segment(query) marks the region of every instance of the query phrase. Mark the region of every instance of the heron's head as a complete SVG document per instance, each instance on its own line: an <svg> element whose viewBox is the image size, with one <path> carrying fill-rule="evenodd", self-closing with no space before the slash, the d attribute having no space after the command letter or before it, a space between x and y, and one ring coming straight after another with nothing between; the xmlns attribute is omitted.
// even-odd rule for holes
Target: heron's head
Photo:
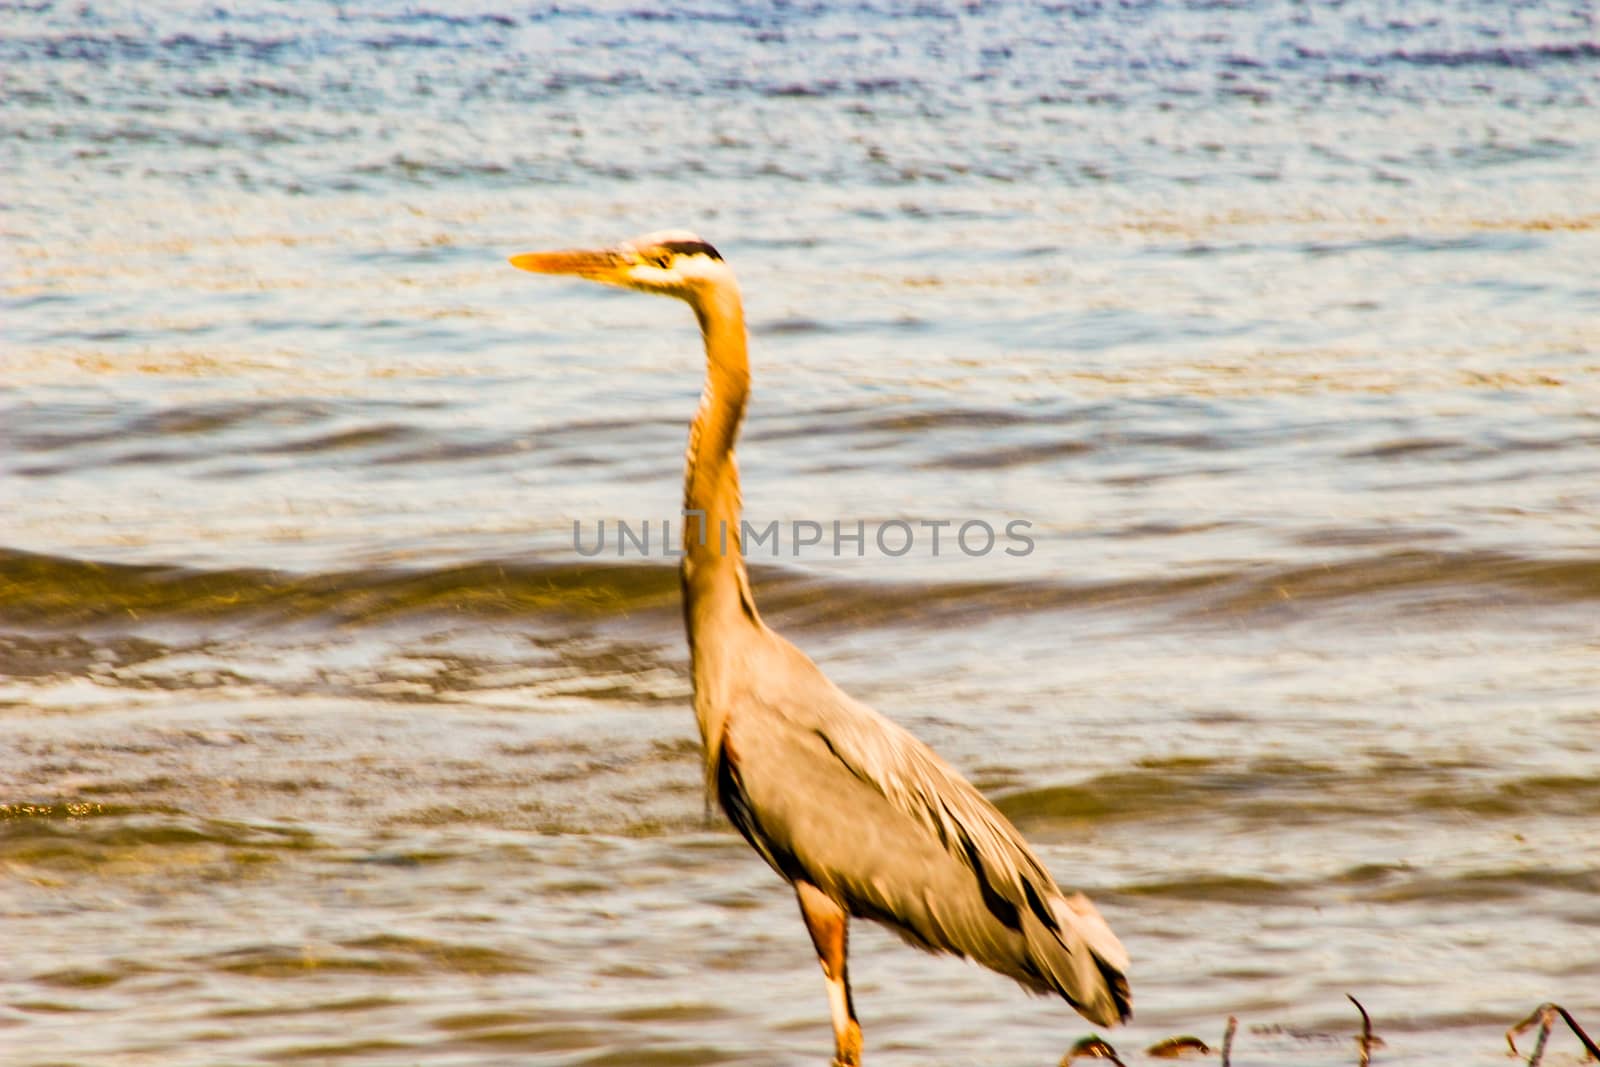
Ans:
<svg viewBox="0 0 1600 1067"><path fill-rule="evenodd" d="M565 250L527 253L511 257L510 264L520 269L543 274L575 276L617 286L678 297L694 303L709 289L730 284L733 276L716 249L693 233L679 229L648 234L608 248Z"/></svg>

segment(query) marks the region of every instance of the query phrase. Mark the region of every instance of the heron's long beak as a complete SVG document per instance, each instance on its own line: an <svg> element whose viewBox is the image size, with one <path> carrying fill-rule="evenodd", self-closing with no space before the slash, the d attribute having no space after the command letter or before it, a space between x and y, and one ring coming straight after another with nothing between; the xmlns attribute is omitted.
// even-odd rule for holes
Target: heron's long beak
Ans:
<svg viewBox="0 0 1600 1067"><path fill-rule="evenodd" d="M609 280L627 265L627 260L619 252L612 250L559 250L555 251L526 253L510 257L509 263L519 269L541 274L572 275L599 280Z"/></svg>

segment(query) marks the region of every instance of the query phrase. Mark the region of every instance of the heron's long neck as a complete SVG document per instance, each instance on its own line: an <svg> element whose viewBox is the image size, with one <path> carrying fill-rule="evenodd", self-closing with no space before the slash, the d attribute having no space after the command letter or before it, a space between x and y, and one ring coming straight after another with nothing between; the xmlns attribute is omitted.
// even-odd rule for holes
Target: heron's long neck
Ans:
<svg viewBox="0 0 1600 1067"><path fill-rule="evenodd" d="M704 648L697 638L720 620L756 619L740 549L741 496L734 450L750 389L746 331L738 289L731 284L714 289L695 305L706 347L707 371L702 401L691 425L686 460L684 502L684 537L682 567L686 622L697 675Z"/></svg>

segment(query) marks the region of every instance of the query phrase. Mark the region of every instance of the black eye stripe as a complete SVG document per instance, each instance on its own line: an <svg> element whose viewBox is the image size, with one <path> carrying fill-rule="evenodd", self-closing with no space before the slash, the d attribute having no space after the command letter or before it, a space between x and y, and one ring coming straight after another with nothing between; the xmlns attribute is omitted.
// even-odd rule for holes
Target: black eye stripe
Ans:
<svg viewBox="0 0 1600 1067"><path fill-rule="evenodd" d="M686 255L703 254L715 260L721 261L722 257L713 246L703 241L696 240L665 241L659 246L675 254Z"/></svg>

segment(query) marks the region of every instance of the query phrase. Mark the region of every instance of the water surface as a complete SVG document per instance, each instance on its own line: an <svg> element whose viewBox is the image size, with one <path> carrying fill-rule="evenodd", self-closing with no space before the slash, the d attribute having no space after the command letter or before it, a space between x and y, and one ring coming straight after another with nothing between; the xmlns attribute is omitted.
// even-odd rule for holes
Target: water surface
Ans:
<svg viewBox="0 0 1600 1067"><path fill-rule="evenodd" d="M1217 1041L1229 1013L1240 1017L1235 1064L1354 1063L1352 992L1373 1012L1389 1064L1502 1063L1502 1031L1547 999L1600 1026L1600 184L1600 43L1587 5L1152 2L1128 5L618 4L0 5L4 334L0 360L0 853L0 1039L15 1064L767 1064L826 1061L826 999L790 894L703 801L672 560L574 552L572 525L676 519L684 426L699 390L699 341L681 305L517 274L505 255L688 225L719 246L744 282L757 385L741 457L752 521L865 523L867 542L753 559L762 610L844 685L933 743L1016 820L1063 882L1092 894L1133 953L1137 1020L1112 1038L1127 1055L1175 1032ZM961 961L930 959L862 924L851 965L872 1064L1054 1064L1088 1026ZM1027 521L1031 553L878 552L869 533L886 521ZM1571 1038L1556 1037L1546 1063L1578 1061Z"/></svg>

